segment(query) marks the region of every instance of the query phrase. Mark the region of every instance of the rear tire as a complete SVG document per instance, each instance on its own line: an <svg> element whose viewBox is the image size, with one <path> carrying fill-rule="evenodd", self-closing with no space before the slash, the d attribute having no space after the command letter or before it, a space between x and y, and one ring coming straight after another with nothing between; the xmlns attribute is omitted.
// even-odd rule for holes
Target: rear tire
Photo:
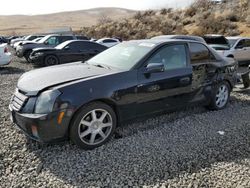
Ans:
<svg viewBox="0 0 250 188"><path fill-rule="evenodd" d="M76 145L85 150L93 149L102 145L109 141L113 134L117 124L117 120L116 115L113 109L109 106L104 103L100 102L94 102L87 105L83 106L73 119L70 130L70 138Z"/></svg>
<svg viewBox="0 0 250 188"><path fill-rule="evenodd" d="M224 81L214 86L213 92L212 90L211 100L210 104L207 107L211 110L220 110L225 108L226 107L228 103L230 98L230 94L231 90L229 84L225 81Z"/></svg>
<svg viewBox="0 0 250 188"><path fill-rule="evenodd" d="M45 66L49 66L58 65L59 63L59 61L57 57L53 55L49 55L45 57L44 60L44 64Z"/></svg>

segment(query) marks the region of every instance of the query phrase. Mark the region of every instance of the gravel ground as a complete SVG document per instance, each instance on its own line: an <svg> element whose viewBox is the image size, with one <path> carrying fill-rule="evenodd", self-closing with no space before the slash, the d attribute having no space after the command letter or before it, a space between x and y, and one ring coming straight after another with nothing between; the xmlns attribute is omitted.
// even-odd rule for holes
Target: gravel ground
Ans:
<svg viewBox="0 0 250 188"><path fill-rule="evenodd" d="M231 100L227 108L221 111L208 111L202 107L185 108L181 111L162 115L149 119L140 120L123 126L119 130L120 135L113 139L105 145L92 151L84 151L79 149L74 145L68 142L50 145L43 145L29 140L10 122L9 117L8 105L11 95L15 88L17 80L23 72L32 69L30 65L14 58L12 65L0 68L0 187L175 187L179 188L184 187L192 188L201 187L227 187L250 188L250 90L233 92Z"/></svg>

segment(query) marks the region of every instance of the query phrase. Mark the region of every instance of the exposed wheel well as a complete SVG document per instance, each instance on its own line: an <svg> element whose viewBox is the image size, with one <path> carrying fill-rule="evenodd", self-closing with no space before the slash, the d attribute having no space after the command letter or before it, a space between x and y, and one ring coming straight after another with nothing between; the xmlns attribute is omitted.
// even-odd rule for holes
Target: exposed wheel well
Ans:
<svg viewBox="0 0 250 188"><path fill-rule="evenodd" d="M226 57L233 58L234 58L234 55L231 54Z"/></svg>
<svg viewBox="0 0 250 188"><path fill-rule="evenodd" d="M31 53L33 51L31 50L26 50L23 55L26 59L26 55Z"/></svg>
<svg viewBox="0 0 250 188"><path fill-rule="evenodd" d="M44 57L43 62L44 66L46 63L45 61L47 57L52 56L56 58L58 62L58 64L60 64L60 60L57 55L52 54L48 54Z"/></svg>
<svg viewBox="0 0 250 188"><path fill-rule="evenodd" d="M233 86L229 80L225 79L223 81L227 82L230 87L230 91L234 90L233 89Z"/></svg>

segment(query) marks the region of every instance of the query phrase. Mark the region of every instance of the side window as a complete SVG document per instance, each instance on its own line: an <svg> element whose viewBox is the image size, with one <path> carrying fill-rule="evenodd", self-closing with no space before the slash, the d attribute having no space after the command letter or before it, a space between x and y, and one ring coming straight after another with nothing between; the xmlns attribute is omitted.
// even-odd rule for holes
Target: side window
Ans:
<svg viewBox="0 0 250 188"><path fill-rule="evenodd" d="M106 49L107 49L105 46L93 43L88 43L88 49L90 49L92 51L96 51L96 50L100 52L105 50Z"/></svg>
<svg viewBox="0 0 250 188"><path fill-rule="evenodd" d="M59 44L58 37L54 36L50 37L47 41L48 45L58 45Z"/></svg>
<svg viewBox="0 0 250 188"><path fill-rule="evenodd" d="M79 49L79 43L77 42L72 42L74 43L70 43L70 44L66 46L69 46L71 52L72 51L78 51Z"/></svg>
<svg viewBox="0 0 250 188"><path fill-rule="evenodd" d="M164 64L165 70L170 70L174 69L183 68L187 66L187 58L186 49L184 44L179 44L181 45L174 45L166 46L162 48L157 52L149 59L148 64L155 63L160 63Z"/></svg>
<svg viewBox="0 0 250 188"><path fill-rule="evenodd" d="M202 44L196 43L190 43L190 48L191 60L191 64L200 63L209 61L213 59L210 52L206 46Z"/></svg>
<svg viewBox="0 0 250 188"><path fill-rule="evenodd" d="M243 39L244 40L240 40L236 46L235 48L238 49L244 48L245 44L245 40Z"/></svg>
<svg viewBox="0 0 250 188"><path fill-rule="evenodd" d="M71 36L61 36L59 37L60 39L59 38L60 41L58 42L62 43L69 40L73 40L73 37Z"/></svg>
<svg viewBox="0 0 250 188"><path fill-rule="evenodd" d="M245 47L250 48L250 39L246 39L245 42Z"/></svg>
<svg viewBox="0 0 250 188"><path fill-rule="evenodd" d="M37 38L37 36L32 36L28 39L31 40L33 40Z"/></svg>

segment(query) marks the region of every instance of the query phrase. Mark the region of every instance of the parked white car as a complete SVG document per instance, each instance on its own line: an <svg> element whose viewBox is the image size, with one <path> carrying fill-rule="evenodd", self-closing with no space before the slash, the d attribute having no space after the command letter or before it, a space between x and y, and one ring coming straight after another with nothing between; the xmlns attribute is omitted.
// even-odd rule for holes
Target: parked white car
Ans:
<svg viewBox="0 0 250 188"><path fill-rule="evenodd" d="M228 57L232 57L236 59L238 62L243 63L250 63L250 38L244 37L226 37L229 43L231 48L228 50L223 51L221 52L224 56Z"/></svg>
<svg viewBox="0 0 250 188"><path fill-rule="evenodd" d="M39 41L39 40L43 38L41 37L37 37L39 38L36 38L30 41L29 40L25 40L17 42L14 43L13 47L16 51L17 47L18 46L21 44L29 42L32 43L34 42L35 43Z"/></svg>
<svg viewBox="0 0 250 188"><path fill-rule="evenodd" d="M18 38L11 40L10 45L12 47L14 47L15 43L23 41L31 41L39 37L44 37L44 35L30 35L22 38Z"/></svg>
<svg viewBox="0 0 250 188"><path fill-rule="evenodd" d="M103 38L96 41L96 42L103 45L107 47L111 47L116 45L120 43L121 42L117 39L111 38Z"/></svg>
<svg viewBox="0 0 250 188"><path fill-rule="evenodd" d="M10 63L11 61L11 54L8 49L7 44L1 44L0 47L0 65L6 65Z"/></svg>

